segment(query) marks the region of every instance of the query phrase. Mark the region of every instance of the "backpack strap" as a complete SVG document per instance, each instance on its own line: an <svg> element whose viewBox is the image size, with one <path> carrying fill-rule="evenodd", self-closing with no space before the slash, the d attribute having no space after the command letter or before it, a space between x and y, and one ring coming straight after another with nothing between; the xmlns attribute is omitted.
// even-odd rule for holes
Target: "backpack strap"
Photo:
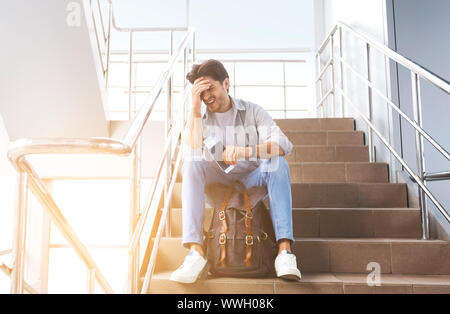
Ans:
<svg viewBox="0 0 450 314"><path fill-rule="evenodd" d="M251 221L253 218L252 210L251 208L250 201L247 190L244 190L243 195L244 193L244 199L246 212L245 219L246 237L245 235L246 251L246 256L244 261L246 266L249 267L251 266L252 247L253 245L253 234L251 226Z"/></svg>
<svg viewBox="0 0 450 314"><path fill-rule="evenodd" d="M219 261L222 267L225 267L226 255L226 234L228 230L228 227L226 219L226 214L225 212L230 199L231 199L232 194L234 189L234 185L231 185L225 197L220 210L219 213L219 220L222 221L222 226L220 232L219 240L220 248L220 259Z"/></svg>

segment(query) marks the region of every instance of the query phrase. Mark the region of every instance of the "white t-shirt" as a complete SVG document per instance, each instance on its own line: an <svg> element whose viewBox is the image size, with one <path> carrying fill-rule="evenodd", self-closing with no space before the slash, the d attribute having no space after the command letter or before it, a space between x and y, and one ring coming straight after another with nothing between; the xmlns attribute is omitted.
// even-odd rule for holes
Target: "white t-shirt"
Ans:
<svg viewBox="0 0 450 314"><path fill-rule="evenodd" d="M214 118L216 119L218 127L215 131L219 134L217 134L221 139L225 147L229 145L234 145L234 111L231 107L229 110L223 113L214 112Z"/></svg>
<svg viewBox="0 0 450 314"><path fill-rule="evenodd" d="M225 148L229 145L235 145L235 120L234 122L235 114L233 108L231 108L226 112L222 113L214 112L214 119L216 120L217 126L214 127L214 131L221 140ZM238 162L230 173L244 173L248 172L249 166L250 161L245 160L241 159Z"/></svg>

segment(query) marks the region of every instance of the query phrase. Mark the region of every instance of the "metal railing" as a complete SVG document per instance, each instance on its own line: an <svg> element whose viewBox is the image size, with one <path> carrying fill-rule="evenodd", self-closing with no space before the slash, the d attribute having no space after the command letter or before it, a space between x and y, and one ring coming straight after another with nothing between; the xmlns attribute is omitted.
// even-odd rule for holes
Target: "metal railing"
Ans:
<svg viewBox="0 0 450 314"><path fill-rule="evenodd" d="M134 50L133 43L134 45L133 35L136 33L143 33L166 32L170 35L170 44L168 52L168 56L172 55L174 46L174 32L187 32L189 27L121 27L117 25L114 8L112 0L102 0L107 4L108 10L108 23L107 32L105 29L105 24L100 0L89 0L89 8L91 15L91 20L94 30L98 52L101 63L106 89L109 87L111 56L111 51L110 47L112 30L122 33L127 33L129 36L129 41L128 58L127 62L129 66L128 89L129 98L128 103L129 120L133 119L133 114L137 109L133 107L134 103L132 100L133 82L133 76ZM195 51L195 44L193 49Z"/></svg>
<svg viewBox="0 0 450 314"><path fill-rule="evenodd" d="M141 240L143 227L148 224L147 218L151 216L150 211L161 197L155 194L156 186L164 185L164 192L165 208L168 208L173 188L171 168L177 142L180 138L186 123L187 97L183 97L183 104L176 104L179 109L179 118L176 122L173 116L174 106L172 99L172 79L175 69L175 65L182 59L184 63L184 73L195 59L195 35L193 29L186 29L186 35L175 50L171 47L171 54L165 69L141 108L133 118L133 122L123 139L105 138L75 139L21 139L11 143L8 152L8 157L18 172L16 211L14 231L14 241L12 250L13 264L10 274L11 278L11 293L22 293L28 286L24 280L24 258L26 245L25 240L28 189L34 194L63 236L74 250L88 269L88 291L93 293L95 280L107 294L114 292L102 272L89 252L87 247L80 239L66 219L51 195L45 184L28 161L26 156L38 154L106 154L126 157L132 154L132 169L130 179L131 192L130 203L130 244L128 248L129 259L128 280L129 292L134 293L138 292L139 266L146 267L146 265L140 265L139 250L138 244ZM167 134L165 147L152 188L152 196L145 205L142 216L140 213L140 187L141 153L140 142L143 130L163 90L167 90L166 125ZM120 30L131 33L141 31L161 31L161 29L147 28L129 28ZM116 27L113 14L112 2L108 0L110 16L110 22ZM132 61L133 50L130 44L130 64ZM172 32L179 29L165 28L162 30ZM164 167L166 176L159 176ZM109 64L103 73L107 76ZM181 157L181 150L177 158L177 164Z"/></svg>
<svg viewBox="0 0 450 314"><path fill-rule="evenodd" d="M431 192L426 185L428 181L450 180L450 171L444 171L436 173L429 173L425 172L424 143L424 138L443 156L450 162L450 154L422 128L422 102L420 79L426 80L450 96L450 84L387 47L354 30L343 23L338 23L330 32L321 45L316 55L318 75L316 81L318 85L319 99L316 109L321 111L321 117L325 116L325 105L328 99L332 96L331 107L332 117L336 117L337 96L341 95L341 115L345 117L345 104L349 103L367 125L369 129L368 134L368 141L370 161L374 162L374 151L373 134L374 132L392 154L402 165L412 178L418 185L418 191L422 220L422 239L429 239L429 224L427 196L450 224L450 217L444 207ZM419 174L414 173L404 160L395 150L389 142L373 124L372 109L372 96L374 92L383 100L415 129L416 159ZM375 86L372 80L373 70L371 66L371 58L373 49L381 53L386 60L393 61L409 70L411 74L412 95L414 111L414 121L407 116L402 110L398 108L386 94ZM365 65L367 70L366 76L358 72L345 60L343 52L343 44L344 32L349 34L364 44ZM344 72L346 68L361 82L367 86L368 104L369 117L363 114L354 103L353 99L344 91ZM330 70L331 72L331 83L327 86L327 80L324 76ZM329 59L323 66L322 55L328 55ZM340 83L337 79L336 70L340 70ZM336 36L339 41L336 48ZM328 91L324 91L324 87L329 87ZM324 51L329 47L329 52ZM339 68L335 69L338 64Z"/></svg>
<svg viewBox="0 0 450 314"><path fill-rule="evenodd" d="M280 108L276 109L265 109L269 112L283 112L283 118L287 118L289 112L307 112L313 109L288 107L287 102L287 90L292 88L299 89L314 88L302 82L295 84L287 82L286 72L286 68L292 65L307 64L307 58L271 58L266 55L291 54L304 54L312 52L309 48L268 49L259 49L198 49L196 53L199 62L205 61L205 56L229 54L228 55L256 54L264 56L264 58L225 58L219 59L225 66L229 65L230 81L230 94L236 97L236 89L252 87L253 88L277 88L282 90L282 100ZM242 65L253 64L263 65L268 64L274 64L280 69L281 79L277 84L263 84L259 83L249 84L243 84L237 83L236 64ZM149 92L153 87L152 85L140 85L135 76L132 86L116 85L110 84L109 90L115 89L122 90L125 94L129 94L128 102L128 107L125 111L125 105L118 108L108 109L111 116L121 116L125 119L125 114L129 113L130 108L132 108L136 102L137 94ZM168 62L165 60L156 60L148 58L142 58L142 56L150 57L153 54L157 54L168 51L154 50L141 50L136 53L142 55L139 59L133 61L134 67L134 73L141 72L140 65L153 65ZM117 57L128 53L124 51L111 51L111 66L119 64L129 64L129 60L117 60ZM184 86L173 85L174 92L177 93L184 89ZM146 66L145 71L149 71L152 69ZM133 96L133 101L130 97L130 89ZM113 70L111 76L115 77ZM158 109L154 112L162 112ZM132 100L133 105L129 106Z"/></svg>

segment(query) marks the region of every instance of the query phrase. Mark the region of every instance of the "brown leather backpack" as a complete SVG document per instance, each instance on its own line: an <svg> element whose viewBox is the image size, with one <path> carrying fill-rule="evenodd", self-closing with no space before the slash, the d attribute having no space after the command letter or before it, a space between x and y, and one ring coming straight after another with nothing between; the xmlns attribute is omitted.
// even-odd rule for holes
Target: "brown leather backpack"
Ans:
<svg viewBox="0 0 450 314"><path fill-rule="evenodd" d="M265 277L274 275L274 262L276 255L276 247L274 231L270 215L262 200L267 193L267 188L263 186L255 186L248 189L239 181L231 186L219 183L212 183L205 187L207 202L214 207L214 212L209 230L205 235L207 258L210 264L210 272L217 276L240 277Z"/></svg>

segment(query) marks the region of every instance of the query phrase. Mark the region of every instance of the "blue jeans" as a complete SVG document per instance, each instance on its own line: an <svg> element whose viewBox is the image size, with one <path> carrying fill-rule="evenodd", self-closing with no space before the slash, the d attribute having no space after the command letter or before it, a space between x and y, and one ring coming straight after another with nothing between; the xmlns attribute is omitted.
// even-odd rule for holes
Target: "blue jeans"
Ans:
<svg viewBox="0 0 450 314"><path fill-rule="evenodd" d="M277 241L281 239L289 239L293 243L292 210L292 199L289 166L284 157L278 156L263 161L258 167L249 173L232 173L226 174L221 170L217 168L214 162L202 160L185 160L182 169L183 180L182 183L182 206L183 234L183 246L188 247L187 243L193 243L202 244L203 226L205 207L205 195L204 191L205 185L215 182L219 182L231 185L234 180L239 180L248 188L255 186L267 186L270 208L270 212Z"/></svg>

